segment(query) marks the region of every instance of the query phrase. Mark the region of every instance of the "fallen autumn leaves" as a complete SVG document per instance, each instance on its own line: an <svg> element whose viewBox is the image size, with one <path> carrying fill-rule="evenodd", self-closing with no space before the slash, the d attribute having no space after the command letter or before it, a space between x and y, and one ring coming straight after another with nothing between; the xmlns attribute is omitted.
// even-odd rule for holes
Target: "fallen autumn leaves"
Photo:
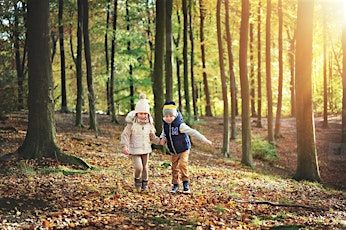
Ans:
<svg viewBox="0 0 346 230"><path fill-rule="evenodd" d="M191 186L192 194L169 194L171 170L166 164L170 157L154 151L150 160L150 193L146 194L134 192L133 187L132 163L128 157L121 154L118 138L123 126L104 122L99 137L95 138L91 131L76 128L65 122L72 119L72 115L57 114L58 133L57 137L59 144L64 151L81 157L94 166L95 170L82 171L47 159L41 162L29 161L9 162L1 167L0 190L0 227L4 229L61 229L65 228L78 229L260 229L268 229L274 226L291 226L291 229L302 227L318 229L342 229L346 227L346 199L344 191L326 188L319 184L295 181L274 175L264 174L246 168L236 161L224 158L214 149L206 149L196 144L193 147L190 159ZM2 150L9 152L14 151L25 132L16 132L12 130L8 130L0 132ZM17 130L24 130L20 125L16 125ZM217 149L217 139L213 141ZM213 137L218 138L214 132Z"/></svg>

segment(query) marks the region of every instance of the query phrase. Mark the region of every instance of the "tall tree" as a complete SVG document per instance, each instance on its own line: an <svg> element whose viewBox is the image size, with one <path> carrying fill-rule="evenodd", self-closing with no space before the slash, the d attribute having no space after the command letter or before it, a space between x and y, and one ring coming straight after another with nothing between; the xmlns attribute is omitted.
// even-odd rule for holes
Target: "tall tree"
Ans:
<svg viewBox="0 0 346 230"><path fill-rule="evenodd" d="M346 23L344 23L342 29L342 51L343 55L342 64L342 86L343 90L342 105L342 130L341 141L342 143L346 143Z"/></svg>
<svg viewBox="0 0 346 230"><path fill-rule="evenodd" d="M82 62L83 30L83 0L77 0L78 9L77 22L77 52L75 61L76 69L76 82L77 86L76 105L76 118L75 125L80 127L84 127L82 116L83 102L84 101L83 94L83 90L82 69Z"/></svg>
<svg viewBox="0 0 346 230"><path fill-rule="evenodd" d="M241 162L246 165L252 167L253 163L253 159L251 151L251 134L250 111L250 94L248 74L247 67L248 34L249 24L249 16L250 4L249 0L242 0L241 20L240 35L239 65L240 75L241 92L242 104L242 158Z"/></svg>
<svg viewBox="0 0 346 230"><path fill-rule="evenodd" d="M184 79L184 89L185 107L186 117L189 122L191 114L190 101L189 89L188 70L188 6L187 1L189 0L182 0L183 10L183 63L184 71L183 69Z"/></svg>
<svg viewBox="0 0 346 230"><path fill-rule="evenodd" d="M297 108L296 115L297 141L297 151L298 155L296 172L294 178L298 180L321 181L318 166L315 138L315 129L313 113L312 90L312 47L313 25L313 19L314 1L299 0L298 3L297 26L296 65L296 82L295 86L296 90L296 104Z"/></svg>
<svg viewBox="0 0 346 230"><path fill-rule="evenodd" d="M178 54L175 56L176 68L177 81L178 89L178 107L181 112L182 110L182 90L181 78L181 74L180 67L182 63L181 59ZM175 47L178 51L180 45L181 31L181 22L180 11L178 8L176 12L177 18L177 25L178 23L177 35L175 38L173 35L173 39L175 46Z"/></svg>
<svg viewBox="0 0 346 230"><path fill-rule="evenodd" d="M25 139L22 145L16 150L15 154L26 159L33 159L52 158L63 162L75 164L85 168L91 168L88 164L80 158L66 154L59 148L56 142L56 133L54 111L53 88L53 80L50 55L49 36L49 1L32 0L28 0L27 4L28 8L27 17L28 21L27 25L28 45L28 62L29 84L28 107L29 111L28 116L28 127Z"/></svg>
<svg viewBox="0 0 346 230"><path fill-rule="evenodd" d="M237 131L236 122L236 82L234 70L234 61L232 47L232 40L230 30L230 25L229 20L230 22L229 15L229 2L230 1L226 0L224 1L225 7L225 26L227 43L228 64L230 76L230 87L231 107L231 139L236 139L237 134L236 129Z"/></svg>
<svg viewBox="0 0 346 230"><path fill-rule="evenodd" d="M324 91L323 100L324 104L323 109L323 126L324 128L328 128L328 98L327 71L327 27L326 12L324 9L323 16L323 80L323 93Z"/></svg>
<svg viewBox="0 0 346 230"><path fill-rule="evenodd" d="M198 120L199 119L198 117L197 98L197 93L195 81L194 70L194 39L193 20L193 13L192 15L193 8L193 4L191 4L195 1L189 0L189 5L188 9L189 15L189 29L190 47L191 45L190 52L190 72L192 97L193 108L194 112L194 120Z"/></svg>
<svg viewBox="0 0 346 230"><path fill-rule="evenodd" d="M256 123L257 127L262 128L262 80L262 71L261 73L262 67L261 69L262 60L261 37L261 13L262 7L261 0L259 0L258 10L257 15L257 119Z"/></svg>
<svg viewBox="0 0 346 230"><path fill-rule="evenodd" d="M204 26L205 23L206 11L207 10L204 4L204 1L202 0L199 1L200 5L200 35L201 53L202 65L203 77L203 81L205 97L206 104L205 109L206 116L212 116L211 107L210 96L208 84L206 68L206 62L205 45Z"/></svg>
<svg viewBox="0 0 346 230"><path fill-rule="evenodd" d="M83 31L84 47L86 66L86 72L88 93L89 111L89 129L91 129L95 130L95 134L97 135L98 131L98 127L96 114L95 101L95 96L93 82L92 70L91 55L90 47L89 30L89 7L88 0L83 0Z"/></svg>
<svg viewBox="0 0 346 230"><path fill-rule="evenodd" d="M250 32L249 51L250 55L249 59L250 65L250 75L249 73L250 81L250 103L251 113L251 117L256 117L255 97L255 74L254 55L254 24L252 23L250 23L249 34Z"/></svg>
<svg viewBox="0 0 346 230"><path fill-rule="evenodd" d="M166 10L166 47L165 68L165 75L166 81L165 79L166 91L166 101L173 100L173 72L172 59L173 55L172 44L172 14L173 0L165 0L167 1Z"/></svg>
<svg viewBox="0 0 346 230"><path fill-rule="evenodd" d="M64 0L59 0L58 20L59 24L59 38L60 52L60 56L61 76L61 112L65 113L69 112L68 106L67 106L66 77L65 55L64 42L64 31L63 18Z"/></svg>
<svg viewBox="0 0 346 230"><path fill-rule="evenodd" d="M114 99L114 83L115 63L115 50L116 36L117 14L117 10L118 0L114 0L112 23L112 29L111 54L111 66L109 87L110 111L112 122L118 123L115 112Z"/></svg>
<svg viewBox="0 0 346 230"><path fill-rule="evenodd" d="M278 50L279 54L278 57L279 69L278 90L278 97L277 108L275 126L274 134L275 138L279 138L282 137L281 130L280 132L281 121L282 101L283 81L283 40L282 36L283 32L283 21L282 4L282 0L278 0L278 16L279 20L278 39Z"/></svg>
<svg viewBox="0 0 346 230"><path fill-rule="evenodd" d="M164 62L165 46L165 14L166 0L156 0L156 19L155 24L156 22L155 46L155 54L154 67L152 79L153 81L154 105L154 115L155 113L154 120L155 126L157 133L161 133L162 129L162 107L164 102L163 91Z"/></svg>
<svg viewBox="0 0 346 230"><path fill-rule="evenodd" d="M222 38L221 17L221 0L218 0L217 3L216 18L217 16L217 39L219 51L219 65L221 78L222 86L222 93L224 110L223 117L223 142L222 153L223 153L225 157L229 157L229 111L227 91L226 79L224 63L224 51L222 42Z"/></svg>
<svg viewBox="0 0 346 230"><path fill-rule="evenodd" d="M271 73L271 64L272 66L271 59L271 13L272 7L271 0L267 0L267 5L266 26L266 82L267 104L267 108L268 110L267 114L268 142L270 143L274 143L274 138L273 119L273 109L272 94Z"/></svg>

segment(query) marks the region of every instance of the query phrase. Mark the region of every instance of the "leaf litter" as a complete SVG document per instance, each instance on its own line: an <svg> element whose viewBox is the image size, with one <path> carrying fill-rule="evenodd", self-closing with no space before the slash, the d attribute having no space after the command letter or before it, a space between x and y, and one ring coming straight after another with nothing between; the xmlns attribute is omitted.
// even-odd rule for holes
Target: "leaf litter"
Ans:
<svg viewBox="0 0 346 230"><path fill-rule="evenodd" d="M222 127L221 119L213 118L203 118L207 121L193 125L213 141L214 147L206 147L194 141L190 157L191 194L187 195L182 193L170 194L171 183L170 157L154 150L150 157L150 193L141 193L133 190L133 170L132 161L120 151L119 137L124 126L111 123L109 117L100 115L99 120L101 132L96 139L91 130L73 127L73 115L56 113L58 145L66 152L81 157L94 166L94 170L84 171L70 165L64 165L51 159L44 159L40 161L29 160L3 163L0 168L0 228L5 229L180 229L273 229L279 226L288 229L346 229L346 199L343 184L334 178L327 178L326 168L334 175L339 173L341 178L344 173L343 169L332 168L325 155L320 158L321 176L325 180L324 185L305 181L298 182L291 179L294 172L291 165L295 163L293 133L283 133L284 139L277 140L279 159L271 162L256 160L254 170L243 166L239 160L241 156L241 142L232 140L230 150L231 158L224 158L221 153L222 133L215 132L217 126ZM0 125L0 131L1 155L12 152L18 147L25 136L25 114L14 114L10 119ZM317 132L318 149L323 153L326 143L318 139L322 132ZM254 129L253 133L265 136L265 129ZM13 127L16 129L1 129L3 127Z"/></svg>

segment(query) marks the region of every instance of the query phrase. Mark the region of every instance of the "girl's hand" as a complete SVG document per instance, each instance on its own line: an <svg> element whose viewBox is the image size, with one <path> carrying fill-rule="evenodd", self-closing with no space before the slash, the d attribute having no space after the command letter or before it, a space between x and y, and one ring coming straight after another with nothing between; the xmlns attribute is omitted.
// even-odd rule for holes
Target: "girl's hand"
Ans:
<svg viewBox="0 0 346 230"><path fill-rule="evenodd" d="M123 146L122 151L125 155L129 155L129 151L127 146Z"/></svg>
<svg viewBox="0 0 346 230"><path fill-rule="evenodd" d="M161 138L160 141L160 145L165 145L166 143L166 139L165 138Z"/></svg>

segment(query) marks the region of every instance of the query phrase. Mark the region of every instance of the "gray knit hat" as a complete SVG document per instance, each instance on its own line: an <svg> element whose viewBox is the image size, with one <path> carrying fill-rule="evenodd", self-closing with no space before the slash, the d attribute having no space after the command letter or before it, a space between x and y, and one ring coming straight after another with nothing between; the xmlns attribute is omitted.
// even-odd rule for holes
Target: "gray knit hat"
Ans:
<svg viewBox="0 0 346 230"><path fill-rule="evenodd" d="M165 103L163 107L163 116L171 114L172 115L176 117L178 116L178 112L177 107L174 101L169 101L165 102Z"/></svg>

